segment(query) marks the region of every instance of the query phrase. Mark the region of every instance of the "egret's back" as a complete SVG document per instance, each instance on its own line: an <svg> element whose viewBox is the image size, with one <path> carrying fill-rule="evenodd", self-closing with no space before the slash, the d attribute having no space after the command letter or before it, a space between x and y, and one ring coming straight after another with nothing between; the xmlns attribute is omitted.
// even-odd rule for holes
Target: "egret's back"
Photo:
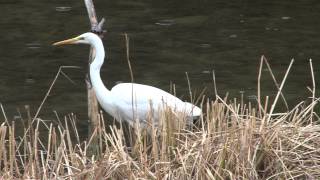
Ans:
<svg viewBox="0 0 320 180"><path fill-rule="evenodd" d="M125 120L132 124L134 119L138 119L142 121L142 122L147 120L148 112L150 115L151 109L153 112L153 118L157 121L159 111L163 110L168 107L172 110L176 112L184 112L186 115L191 117L196 116L200 116L201 112L200 108L190 103L186 103L182 101L178 98L169 93L157 88L151 86L133 83L122 83L113 87L109 96L112 100L111 107L110 104L104 106L104 104L100 102L101 106L108 112L118 119Z"/></svg>

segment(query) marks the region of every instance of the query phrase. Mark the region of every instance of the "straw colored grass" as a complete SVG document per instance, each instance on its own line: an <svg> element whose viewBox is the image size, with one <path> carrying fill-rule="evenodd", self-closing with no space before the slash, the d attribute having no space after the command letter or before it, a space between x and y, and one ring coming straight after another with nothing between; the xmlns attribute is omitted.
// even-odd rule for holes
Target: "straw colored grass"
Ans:
<svg viewBox="0 0 320 180"><path fill-rule="evenodd" d="M149 127L149 132L142 130L136 131L125 138L123 129L116 126L105 127L102 117L100 128L96 129L92 136L99 136L98 145L99 152L93 155L89 152L92 137L85 141L80 141L73 116L66 117L64 126L49 124L47 130L39 131L39 126L43 126L44 122L39 119L31 126L23 139L16 135L15 122L9 124L3 123L0 127L0 176L4 179L20 178L25 179L105 179L109 178L118 179L128 178L133 179L235 179L284 179L315 178L320 177L320 126L314 123L310 124L311 113L315 103L307 106L303 104L299 105L287 113L269 114L259 117L255 109L249 109L234 103L229 104L219 98L215 101L209 101L205 104L206 108L206 113L194 127L186 127L172 126L171 122L177 118L169 114L163 114L159 128L153 126ZM265 121L271 116L269 122ZM313 123L319 121L314 119Z"/></svg>
<svg viewBox="0 0 320 180"><path fill-rule="evenodd" d="M39 118L29 119L23 133L17 133L16 122L7 120L0 125L0 179L316 179L320 178L320 130L319 119L315 112L319 100L313 93L312 100L300 103L288 111L281 113L276 113L277 99L271 102L268 97L259 100L255 103L246 104L242 101L231 100L217 96L214 100L208 99L202 103L203 115L192 127L186 123L184 116L177 116L169 110L161 112L157 128L150 117L147 129L141 129L138 123L130 132L126 126L106 125L102 113L99 116L99 126L87 140L81 140L77 128L75 115L71 114L65 117L64 122L55 125ZM283 97L281 91L286 77L279 86L280 90L276 97ZM94 141L94 137L98 137L98 141Z"/></svg>

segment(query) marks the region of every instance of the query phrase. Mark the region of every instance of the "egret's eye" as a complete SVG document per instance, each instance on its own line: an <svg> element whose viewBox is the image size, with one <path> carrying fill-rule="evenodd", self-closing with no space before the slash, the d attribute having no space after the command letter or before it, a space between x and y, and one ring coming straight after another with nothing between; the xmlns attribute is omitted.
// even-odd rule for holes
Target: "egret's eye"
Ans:
<svg viewBox="0 0 320 180"><path fill-rule="evenodd" d="M79 37L79 40L84 40L84 37Z"/></svg>

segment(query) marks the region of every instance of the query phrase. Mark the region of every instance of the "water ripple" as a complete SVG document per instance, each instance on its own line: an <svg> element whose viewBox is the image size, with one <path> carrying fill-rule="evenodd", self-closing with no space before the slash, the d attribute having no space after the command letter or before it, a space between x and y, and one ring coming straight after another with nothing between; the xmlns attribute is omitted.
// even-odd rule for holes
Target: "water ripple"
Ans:
<svg viewBox="0 0 320 180"><path fill-rule="evenodd" d="M176 23L175 20L169 19L163 19L165 20L160 20L154 24L157 24L155 25L166 26L170 26L175 24Z"/></svg>
<svg viewBox="0 0 320 180"><path fill-rule="evenodd" d="M55 10L59 12L66 12L71 11L72 7L66 6L58 6L60 7L55 7Z"/></svg>
<svg viewBox="0 0 320 180"><path fill-rule="evenodd" d="M26 44L27 48L32 49L37 49L41 48L42 45L39 43L28 43Z"/></svg>

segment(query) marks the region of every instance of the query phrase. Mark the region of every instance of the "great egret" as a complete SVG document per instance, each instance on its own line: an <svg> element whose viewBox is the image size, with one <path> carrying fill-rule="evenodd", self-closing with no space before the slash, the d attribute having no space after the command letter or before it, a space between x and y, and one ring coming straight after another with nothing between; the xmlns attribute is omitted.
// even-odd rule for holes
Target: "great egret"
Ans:
<svg viewBox="0 0 320 180"><path fill-rule="evenodd" d="M164 110L165 107L169 107L172 112L184 113L189 120L194 118L200 116L202 112L200 108L190 103L181 101L180 99L158 88L146 85L133 83L122 83L115 86L110 90L105 87L100 76L100 69L104 62L105 53L103 44L101 40L96 34L88 32L80 35L74 38L69 39L54 43L53 45L74 44L89 44L95 49L95 56L93 61L90 65L90 76L91 82L97 97L98 102L105 111L119 121L124 120L128 122L132 127L137 119L142 125L146 125L148 115L150 118L150 112L153 112L154 123L157 123L159 116L159 112Z"/></svg>

